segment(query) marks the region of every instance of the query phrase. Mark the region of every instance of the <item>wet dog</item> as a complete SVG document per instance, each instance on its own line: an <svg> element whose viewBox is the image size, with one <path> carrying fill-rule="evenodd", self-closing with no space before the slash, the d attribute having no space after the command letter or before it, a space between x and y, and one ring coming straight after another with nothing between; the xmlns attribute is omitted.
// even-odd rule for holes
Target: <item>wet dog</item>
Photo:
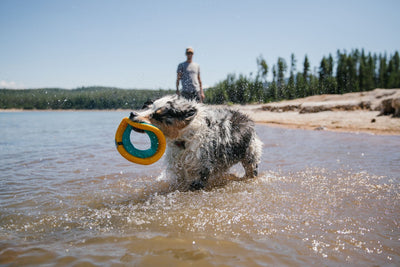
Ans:
<svg viewBox="0 0 400 267"><path fill-rule="evenodd" d="M203 188L212 180L219 179L235 164L240 162L244 168L246 177L255 177L260 160L262 147L262 143L257 136L254 126L254 122L246 115L233 109L208 106L176 96L166 96L153 102L147 101L141 110L131 113L130 117L132 121L150 123L158 127L166 136L167 142L166 160L167 164L167 174L173 175L180 188L186 190L195 190Z"/></svg>

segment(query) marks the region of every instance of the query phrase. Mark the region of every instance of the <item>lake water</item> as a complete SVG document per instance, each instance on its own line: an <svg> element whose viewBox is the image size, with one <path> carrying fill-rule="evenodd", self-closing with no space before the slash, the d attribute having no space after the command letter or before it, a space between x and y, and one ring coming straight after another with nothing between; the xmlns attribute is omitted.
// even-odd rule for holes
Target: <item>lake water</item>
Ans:
<svg viewBox="0 0 400 267"><path fill-rule="evenodd" d="M257 124L257 131L264 144L263 155L258 178L245 181L232 181L223 186L206 191L188 192L167 192L169 180L162 171L166 168L162 160L150 166L134 165L118 154L114 144L115 130L127 112L20 112L0 114L0 265L20 266L25 265L88 266L94 265L119 266L182 266L192 264L196 266L228 265L233 266L298 265L306 266L369 265L400 265L400 136L378 136L366 134L340 133L272 128ZM146 147L146 135L136 134L138 144ZM244 173L242 167L235 166L231 171L237 177Z"/></svg>

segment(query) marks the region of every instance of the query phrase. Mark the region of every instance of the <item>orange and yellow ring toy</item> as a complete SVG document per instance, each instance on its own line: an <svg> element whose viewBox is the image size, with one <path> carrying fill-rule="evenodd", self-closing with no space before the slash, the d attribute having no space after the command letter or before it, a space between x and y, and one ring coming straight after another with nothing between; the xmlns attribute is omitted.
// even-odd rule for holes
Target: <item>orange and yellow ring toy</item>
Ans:
<svg viewBox="0 0 400 267"><path fill-rule="evenodd" d="M161 130L152 124L132 122L129 118L125 117L121 122L116 132L115 139L115 143L118 151L123 157L132 162L139 164L145 165L149 165L154 163L160 159L164 153L166 148L166 140L164 135ZM131 143L130 136L131 132L135 128L143 130L149 136L151 143L151 147L146 150L142 150L138 149Z"/></svg>

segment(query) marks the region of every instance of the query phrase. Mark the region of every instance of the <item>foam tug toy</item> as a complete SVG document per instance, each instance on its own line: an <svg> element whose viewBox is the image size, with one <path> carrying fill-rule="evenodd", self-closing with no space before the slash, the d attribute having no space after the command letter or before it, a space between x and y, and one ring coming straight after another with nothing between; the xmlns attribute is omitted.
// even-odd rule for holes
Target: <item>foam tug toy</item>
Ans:
<svg viewBox="0 0 400 267"><path fill-rule="evenodd" d="M129 118L125 117L121 122L116 132L115 138L115 142L117 149L122 156L128 160L135 163L145 165L149 165L154 163L160 159L164 153L166 148L166 140L164 135L160 129L155 126L151 124L145 123L139 123L131 121ZM151 142L151 147L146 150L141 150L136 148L131 142L130 135L133 128L144 130L149 137Z"/></svg>

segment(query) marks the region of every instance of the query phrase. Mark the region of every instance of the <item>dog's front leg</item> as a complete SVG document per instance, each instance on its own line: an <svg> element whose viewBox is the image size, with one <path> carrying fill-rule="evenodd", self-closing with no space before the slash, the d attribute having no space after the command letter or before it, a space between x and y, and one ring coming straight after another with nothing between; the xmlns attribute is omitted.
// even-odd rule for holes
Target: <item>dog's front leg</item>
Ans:
<svg viewBox="0 0 400 267"><path fill-rule="evenodd" d="M210 173L209 169L203 169L200 173L200 179L198 179L192 182L190 186L190 190L193 191L202 189L206 186Z"/></svg>
<svg viewBox="0 0 400 267"><path fill-rule="evenodd" d="M258 174L258 164L257 164L253 162L248 160L244 160L243 162L242 160L242 164L245 170L245 177L248 178L253 178L257 176Z"/></svg>

